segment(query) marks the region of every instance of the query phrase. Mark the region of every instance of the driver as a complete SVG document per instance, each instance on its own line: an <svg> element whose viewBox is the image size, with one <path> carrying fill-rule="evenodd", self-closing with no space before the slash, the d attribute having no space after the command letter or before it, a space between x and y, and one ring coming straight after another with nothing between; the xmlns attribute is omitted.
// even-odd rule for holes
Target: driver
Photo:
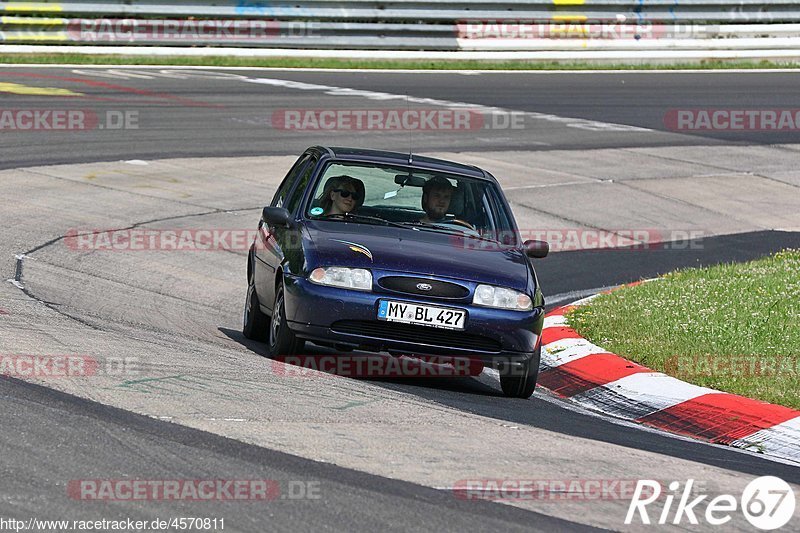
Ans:
<svg viewBox="0 0 800 533"><path fill-rule="evenodd" d="M454 192L454 188L450 181L440 176L436 176L426 181L423 187L422 202L422 207L426 215L419 220L424 223L440 223L446 221L446 216Z"/></svg>

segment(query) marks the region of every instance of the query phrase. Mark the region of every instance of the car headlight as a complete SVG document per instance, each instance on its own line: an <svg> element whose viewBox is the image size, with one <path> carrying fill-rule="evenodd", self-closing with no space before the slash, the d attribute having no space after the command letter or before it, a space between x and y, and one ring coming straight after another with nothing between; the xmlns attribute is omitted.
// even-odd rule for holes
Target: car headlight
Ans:
<svg viewBox="0 0 800 533"><path fill-rule="evenodd" d="M474 294L473 301L474 305L496 308L523 311L528 311L532 309L532 299L527 295L517 291L501 287L481 284L477 286Z"/></svg>
<svg viewBox="0 0 800 533"><path fill-rule="evenodd" d="M370 291L372 287L372 276L370 270L359 268L333 267L322 267L314 269L309 276L309 280L315 284L353 289L358 290Z"/></svg>

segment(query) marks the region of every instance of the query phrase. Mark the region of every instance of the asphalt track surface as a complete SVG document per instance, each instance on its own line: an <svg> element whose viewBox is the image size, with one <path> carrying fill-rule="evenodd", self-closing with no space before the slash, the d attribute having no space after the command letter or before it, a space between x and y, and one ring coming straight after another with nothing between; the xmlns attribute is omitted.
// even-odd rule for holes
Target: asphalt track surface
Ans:
<svg viewBox="0 0 800 533"><path fill-rule="evenodd" d="M17 427L23 417L37 422L19 429L13 439L5 434L3 491L5 504L20 513L45 519L84 520L105 517L110 520L125 518L147 521L175 516L197 516L197 506L192 502L90 502L91 509L64 500L65 486L55 491L41 490L51 485L51 479L86 479L87 463L119 480L128 477L170 479L180 479L191 473L201 479L261 479L315 483L324 500L276 500L268 502L207 502L202 509L203 516L227 517L226 531L299 531L353 530L362 531L390 530L401 531L466 530L477 527L487 530L520 531L551 531L590 530L594 529L525 510L455 498L446 492L327 465L156 420L69 396L50 389L11 379L1 379L0 384L4 404L0 418L5 428Z"/></svg>
<svg viewBox="0 0 800 533"><path fill-rule="evenodd" d="M6 377L0 381L0 416L9 432L3 432L1 511L4 515L85 519L89 509L97 516L163 517L197 512L197 507L171 502L120 502L87 507L66 498L62 480L81 478L222 478L315 479L324 485L324 500L278 502L268 507L245 504L205 504L201 514L230 516L233 531L313 529L347 530L428 530L432 529L575 530L584 526L522 509L486 502L463 502L447 493L419 485L317 462L149 418ZM584 123L579 127L548 119L535 119L522 132L491 131L480 134L421 134L412 141L429 151L536 150L747 144L797 142L796 133L729 135L687 135L666 131L662 118L668 109L697 107L796 108L796 74L499 74L489 75L435 74L390 74L236 71L236 75L432 98L647 128L635 133ZM273 110L340 106L341 97L313 88L302 89L224 79L149 77L145 69L124 69L140 77L87 75L64 68L0 69L0 82L64 88L83 93L67 101L49 96L0 93L2 108L137 110L139 130L80 132L3 132L0 136L0 168L21 168L35 165L186 156L237 156L298 153L308 145L327 141L327 135L280 131L266 126ZM482 380L371 381L389 391L401 391L439 405L516 424L681 459L750 475L775 475L800 484L800 469L753 455L641 430L564 407L557 400L536 396L527 402L502 399L496 384ZM603 287L653 276L676 268L752 259L800 243L797 232L761 231L707 238L698 249L577 251L553 254L535 266L549 296ZM338 132L335 144L397 149L409 145L408 134L387 134L370 140L364 133ZM50 304L63 295L49 283L34 284L28 295ZM71 309L70 316L102 331L104 317ZM245 341L235 329L224 327L222 332L256 354L263 354L263 346ZM398 109L416 104L391 99Z"/></svg>
<svg viewBox="0 0 800 533"><path fill-rule="evenodd" d="M106 111L137 111L138 130L96 130L68 136L63 132L4 132L0 134L1 168L46 164L193 156L283 155L299 153L311 143L330 144L330 132L288 131L270 127L272 112L289 109L318 109L344 107L418 108L424 105L404 100L404 95L506 109L646 128L637 133L571 127L568 122L526 119L524 130L482 128L479 132L466 131L443 135L439 132L416 132L412 140L406 132L373 135L368 132L338 131L335 138L339 146L361 146L367 142L371 148L432 151L537 150L732 144L778 144L798 141L798 131L673 132L664 122L671 109L795 109L798 73L660 73L568 74L521 73L467 75L455 73L351 73L266 71L184 71L184 79L176 79L174 71L164 78L163 69L133 69L43 68L13 69L0 67L0 78L9 83L69 89L83 97L45 98L17 93L12 99L0 92L0 101L14 109L91 109L102 115ZM352 104L346 95L330 98L320 90L292 88L237 81L245 78L295 81L313 85L389 93L399 99ZM43 139L48 150L39 150Z"/></svg>

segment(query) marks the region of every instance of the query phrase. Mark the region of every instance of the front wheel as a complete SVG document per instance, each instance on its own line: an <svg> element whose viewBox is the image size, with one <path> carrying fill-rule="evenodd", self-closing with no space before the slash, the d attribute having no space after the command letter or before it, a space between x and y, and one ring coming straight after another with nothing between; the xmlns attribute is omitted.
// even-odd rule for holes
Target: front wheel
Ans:
<svg viewBox="0 0 800 533"><path fill-rule="evenodd" d="M258 297L253 280L248 278L248 286L243 316L243 333L245 337L249 339L263 341L267 339L269 329L270 321L269 317L262 312L260 308Z"/></svg>
<svg viewBox="0 0 800 533"><path fill-rule="evenodd" d="M298 353L304 345L304 341L296 337L289 327L286 318L285 310L284 287L282 282L279 282L276 289L275 302L273 308L273 314L269 330L269 349L271 357L294 355Z"/></svg>
<svg viewBox="0 0 800 533"><path fill-rule="evenodd" d="M541 353L541 345L539 345L536 350L533 356L520 366L513 367L510 365L503 369L500 374L500 381L502 390L505 396L510 397L527 399L533 394L537 382Z"/></svg>

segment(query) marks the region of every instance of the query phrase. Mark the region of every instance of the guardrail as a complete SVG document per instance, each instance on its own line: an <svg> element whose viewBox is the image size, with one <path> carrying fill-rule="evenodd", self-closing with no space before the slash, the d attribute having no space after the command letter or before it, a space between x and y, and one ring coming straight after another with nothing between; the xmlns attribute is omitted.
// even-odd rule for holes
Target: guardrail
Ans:
<svg viewBox="0 0 800 533"><path fill-rule="evenodd" d="M614 50L724 50L800 49L800 3L796 0L487 0L392 0L384 2L374 0L220 1L155 2L151 1L102 0L94 1L0 2L0 44L53 44L136 46L211 46L313 49L471 51Z"/></svg>

